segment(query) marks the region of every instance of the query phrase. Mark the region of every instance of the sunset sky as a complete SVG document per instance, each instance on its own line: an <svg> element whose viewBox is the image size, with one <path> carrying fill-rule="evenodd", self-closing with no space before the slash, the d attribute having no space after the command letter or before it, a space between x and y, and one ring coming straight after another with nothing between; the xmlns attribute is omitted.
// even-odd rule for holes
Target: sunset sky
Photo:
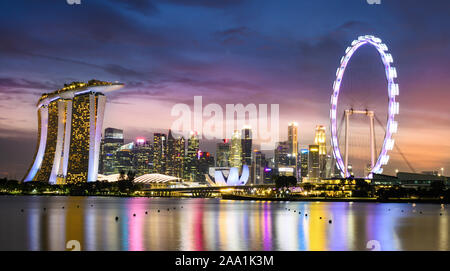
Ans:
<svg viewBox="0 0 450 271"><path fill-rule="evenodd" d="M301 145L312 144L314 127L319 124L329 126L329 102L336 70L347 46L360 35L370 34L381 38L388 46L398 72L400 95L399 133L395 136L396 142L416 171L445 169L445 174L450 176L450 17L450 2L445 0L382 0L381 5L370 5L364 0L265 1L259 0L135 0L82 0L82 5L68 5L65 0L37 1L16 0L0 2L0 128L0 175L21 179L32 160L36 148L37 130L36 102L42 93L55 90L72 81L87 81L93 78L108 81L121 81L126 85L122 90L108 94L104 127L123 128L127 141L141 135L150 139L153 132L166 132L176 118L170 116L171 108L179 102L193 106L194 96L203 96L203 104L216 103L225 108L225 104L279 104L281 140L287 136L287 126L290 121L299 122L299 140ZM355 54L345 75L339 108L372 109L384 121L387 109L387 93L383 65L374 48L364 47ZM355 120L354 135L356 152L363 153L368 127L362 120ZM411 171L395 150L385 172L392 175L395 170ZM214 153L213 142L204 141L201 148ZM382 126L377 126L377 142L379 146L383 135Z"/></svg>

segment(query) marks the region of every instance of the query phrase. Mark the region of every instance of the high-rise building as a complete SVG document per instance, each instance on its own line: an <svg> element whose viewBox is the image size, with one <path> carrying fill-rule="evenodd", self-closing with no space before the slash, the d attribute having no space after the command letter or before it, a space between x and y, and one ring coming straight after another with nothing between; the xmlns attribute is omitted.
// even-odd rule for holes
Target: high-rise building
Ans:
<svg viewBox="0 0 450 271"><path fill-rule="evenodd" d="M254 156L253 163L251 169L252 169L252 173L251 180L253 184L264 184L264 171L266 167L266 163L265 156L261 151L257 150L254 151Z"/></svg>
<svg viewBox="0 0 450 271"><path fill-rule="evenodd" d="M274 163L275 169L278 173L279 175L286 176L296 176L296 164L293 159L292 154L290 151L290 142L288 141L284 141L282 142L278 142L275 150L274 151Z"/></svg>
<svg viewBox="0 0 450 271"><path fill-rule="evenodd" d="M106 128L104 132L104 137L101 143L101 156L99 172L102 174L106 175L118 173L116 156L115 157L116 152L124 143L123 130L114 128Z"/></svg>
<svg viewBox="0 0 450 271"><path fill-rule="evenodd" d="M289 153L290 153L295 157L299 156L298 155L298 124L295 122L290 122L288 128L288 135L289 149Z"/></svg>
<svg viewBox="0 0 450 271"><path fill-rule="evenodd" d="M302 148L300 151L300 174L302 178L306 178L308 175L308 160L309 152L308 148Z"/></svg>
<svg viewBox="0 0 450 271"><path fill-rule="evenodd" d="M265 167L264 170L263 179L264 177L263 183L266 184L273 184L274 182L273 177L275 173L274 172L273 168L267 167Z"/></svg>
<svg viewBox="0 0 450 271"><path fill-rule="evenodd" d="M225 138L222 143L217 143L216 148L216 156L215 167L230 167L230 163L231 147L229 141Z"/></svg>
<svg viewBox="0 0 450 271"><path fill-rule="evenodd" d="M176 177L180 178L184 178L184 168L185 146L185 140L183 137L177 138L174 137L171 130L169 130L167 141L167 146L166 167L165 174Z"/></svg>
<svg viewBox="0 0 450 271"><path fill-rule="evenodd" d="M199 140L196 132L191 132L190 136L188 139L187 147L187 151L185 161L185 179L188 180L193 181L197 181L199 175L198 166L198 158L199 144Z"/></svg>
<svg viewBox="0 0 450 271"><path fill-rule="evenodd" d="M294 176L297 177L298 175L298 147L299 149L298 142L298 123L296 122L290 122L288 126L288 138L289 150L290 156L288 157L289 161L289 165L290 167L294 167Z"/></svg>
<svg viewBox="0 0 450 271"><path fill-rule="evenodd" d="M128 172L135 172L134 161L134 151L133 153L134 146L134 142L133 142L123 145L117 150L115 154L116 160L116 168L118 173L121 173L128 174Z"/></svg>
<svg viewBox="0 0 450 271"><path fill-rule="evenodd" d="M323 156L327 154L326 145L326 130L325 126L321 125L317 125L315 131L314 145L319 145L319 155Z"/></svg>
<svg viewBox="0 0 450 271"><path fill-rule="evenodd" d="M274 164L275 168L282 167L289 165L289 161L288 154L290 154L289 149L289 142L285 141L281 142L278 142L275 150L274 151Z"/></svg>
<svg viewBox="0 0 450 271"><path fill-rule="evenodd" d="M249 168L252 164L252 131L250 127L244 127L242 130L242 136L241 140L242 148L242 158L243 164L245 164L249 166Z"/></svg>
<svg viewBox="0 0 450 271"><path fill-rule="evenodd" d="M100 145L104 111L106 103L106 97L101 93L114 90L123 86L123 84L92 80L87 83L74 82L54 92L43 94L37 103L38 113L38 145L33 162L24 178L24 182L33 181L48 182L52 184L61 183L91 182L97 180L100 154Z"/></svg>
<svg viewBox="0 0 450 271"><path fill-rule="evenodd" d="M311 181L318 181L320 177L320 158L319 145L309 145L308 166L308 179Z"/></svg>
<svg viewBox="0 0 450 271"><path fill-rule="evenodd" d="M167 137L165 134L159 133L154 133L153 140L153 171L154 173L165 174L166 172L166 161L167 141Z"/></svg>
<svg viewBox="0 0 450 271"><path fill-rule="evenodd" d="M210 167L214 167L214 157L208 152L203 152L199 149L198 156L198 165L199 176L197 181L200 182L206 182L206 178L205 175L209 174L209 169Z"/></svg>
<svg viewBox="0 0 450 271"><path fill-rule="evenodd" d="M174 175L171 176L177 177L182 179L185 178L185 171L184 173L185 167L185 163L186 149L185 151L186 146L184 137L180 137L175 140L175 156L174 171Z"/></svg>
<svg viewBox="0 0 450 271"><path fill-rule="evenodd" d="M137 137L134 143L133 152L133 164L136 176L140 176L146 174L152 173L153 168L152 165L153 165L152 161L153 157L152 146L144 137Z"/></svg>
<svg viewBox="0 0 450 271"><path fill-rule="evenodd" d="M165 174L171 176L175 176L175 165L176 149L175 151L176 145L176 140L173 136L171 131L170 128L167 136L166 159L166 167Z"/></svg>
<svg viewBox="0 0 450 271"><path fill-rule="evenodd" d="M239 131L237 130L236 129L232 136L231 143L230 162L229 161L230 167L234 167L241 168L242 164L242 149L241 136Z"/></svg>
<svg viewBox="0 0 450 271"><path fill-rule="evenodd" d="M319 160L320 158L319 164L320 178L326 178L326 165L327 161L326 156L327 158L326 141L326 130L325 126L321 125L317 125L315 131L315 133L314 144L319 146Z"/></svg>

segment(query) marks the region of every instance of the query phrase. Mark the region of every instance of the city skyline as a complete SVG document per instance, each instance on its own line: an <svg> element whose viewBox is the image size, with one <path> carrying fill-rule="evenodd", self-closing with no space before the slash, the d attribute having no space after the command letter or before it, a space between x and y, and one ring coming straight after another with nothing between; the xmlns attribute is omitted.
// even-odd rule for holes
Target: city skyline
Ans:
<svg viewBox="0 0 450 271"><path fill-rule="evenodd" d="M0 176L22 177L32 160L35 149L37 122L35 103L37 97L70 81L86 81L92 78L124 81L127 89L113 94L106 106L104 127L124 128L126 140L169 129L171 124L170 109L176 103L192 104L194 95L202 95L206 102L222 104L280 103L280 140L287 138L287 124L293 120L299 123L299 146L312 144L315 125L325 125L329 140L329 101L335 69L347 45L360 34L372 33L386 41L395 57L395 63L399 73L400 97L399 133L395 139L417 172L450 167L450 145L447 135L449 131L449 112L445 102L450 96L447 90L449 69L446 64L449 59L448 27L438 27L437 21L424 20L430 13L436 18L446 18L445 8L432 2L424 7L420 1L410 1L408 8L413 11L407 15L402 12L402 3L384 3L382 8L368 5L360 1L349 1L344 4L326 3L308 3L307 9L326 18L322 20L315 19L301 8L306 5L299 3L276 8L275 16L270 3L258 4L254 1L218 1L212 6L199 1L189 6L173 0L163 4L158 0L139 7L124 1L93 1L74 8L62 3L27 3L30 9L20 10L21 1L1 8L9 11L0 20L16 24L15 32L0 29L7 42L0 45L2 73L0 80L0 146L2 150ZM383 73L378 56L369 49L363 50L355 56L347 75L353 80L343 92L348 105L373 109L384 108L384 99L377 100L377 96L385 95ZM397 153L392 154L388 173L393 174L395 169L410 171ZM194 9L197 16L190 18L190 24L186 26L176 15ZM327 15L346 10L350 5L354 11L343 19ZM18 22L18 13L29 13L32 9L34 18ZM72 23L69 18L87 16L94 19ZM63 27L46 34L56 19ZM201 148L213 148L218 141L209 143L203 140ZM212 17L218 18L213 25L204 25L205 20ZM107 18L115 16L120 23L106 24ZM391 30L389 21L395 21L396 28ZM289 12L295 5L297 13ZM379 24L380 14L386 15ZM412 27L411 23L416 32L406 31ZM50 15L43 11L54 10ZM307 27L312 22L313 31ZM35 26L34 20L42 23ZM61 29L70 29L67 34ZM90 27L101 24L101 28ZM266 19L272 23L265 25Z"/></svg>
<svg viewBox="0 0 450 271"><path fill-rule="evenodd" d="M105 267L110 263L161 265L167 269L286 270L299 264L301 253L328 252L318 260L309 257L303 262L322 267L324 262L334 270L339 262L329 258L334 253L367 252L373 260L391 252L426 251L422 258L427 262L438 261L428 257L429 252L450 251L450 16L450 0L138 0L0 0L0 241L0 250L5 252L70 251L86 267L81 251L100 251L140 255L130 261L115 259L96 261ZM31 263L43 262L41 253ZM53 257L46 266L55 265Z"/></svg>

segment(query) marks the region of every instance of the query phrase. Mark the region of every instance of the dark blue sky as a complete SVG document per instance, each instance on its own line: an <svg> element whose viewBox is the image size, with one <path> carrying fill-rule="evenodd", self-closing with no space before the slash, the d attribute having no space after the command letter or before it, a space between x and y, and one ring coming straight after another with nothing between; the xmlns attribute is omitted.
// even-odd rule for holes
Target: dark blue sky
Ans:
<svg viewBox="0 0 450 271"><path fill-rule="evenodd" d="M205 103L280 104L282 137L286 135L287 123L292 120L299 122L300 144L311 144L315 124L328 125L329 99L336 69L346 47L360 35L370 34L380 37L389 47L399 74L400 94L400 107L398 143L418 170L429 170L444 167L450 169L449 112L450 36L449 1L382 0L382 5L368 5L365 0L266 1L258 0L168 0L164 1L82 0L82 5L68 5L65 0L31 1L1 1L0 34L0 157L0 175L22 175L31 160L35 147L37 125L34 105L41 93L54 90L71 81L86 81L93 78L123 82L128 86L122 91L111 94L106 113L105 126L124 128L128 139L141 135L150 137L151 132L168 129L173 120L170 116L170 108L177 103L193 104L193 95L202 95ZM342 105L374 109L382 116L386 110L386 92L382 66L378 56L371 48L362 48L354 57L345 78L347 82L342 95ZM396 168L409 170L398 156L393 154L390 172Z"/></svg>

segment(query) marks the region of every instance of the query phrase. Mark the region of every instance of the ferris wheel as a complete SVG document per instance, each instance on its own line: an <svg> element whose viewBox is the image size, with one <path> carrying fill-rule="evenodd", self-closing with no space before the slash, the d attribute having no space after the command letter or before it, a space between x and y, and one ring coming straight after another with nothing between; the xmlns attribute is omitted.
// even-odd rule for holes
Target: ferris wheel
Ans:
<svg viewBox="0 0 450 271"><path fill-rule="evenodd" d="M369 173L366 177L371 178L374 173L381 174L383 170L382 166L387 164L389 160L388 152L393 149L394 143L393 134L397 133L398 124L394 117L399 113L399 103L395 100L399 93L399 87L395 80L397 77L397 70L392 66L393 60L392 55L388 53L388 47L378 38L370 35L361 36L352 42L350 46L346 49L345 54L341 59L340 64L336 72L336 79L333 85L333 92L331 99L330 119L331 123L331 143L336 164L341 173L342 177L350 177L348 166L348 162L347 133L346 136L346 149L344 159L341 153L338 140L337 117L337 113L338 101L342 79L344 75L347 66L352 56L358 48L364 45L371 45L378 51L385 68L385 72L388 85L388 115L384 138L381 150L377 158L374 160L374 148L372 148L372 160ZM373 112L366 111L367 115L372 117L371 122L371 131L373 128ZM354 111L353 109L350 111L346 109L346 113L363 112L358 110Z"/></svg>

